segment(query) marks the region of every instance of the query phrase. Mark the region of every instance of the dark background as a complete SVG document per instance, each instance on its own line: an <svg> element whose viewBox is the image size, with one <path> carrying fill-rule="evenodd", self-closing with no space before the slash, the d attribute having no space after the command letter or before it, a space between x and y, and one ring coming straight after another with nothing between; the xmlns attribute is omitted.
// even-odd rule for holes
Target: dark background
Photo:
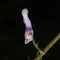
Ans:
<svg viewBox="0 0 60 60"><path fill-rule="evenodd" d="M43 48L42 49L56 36L60 31L60 2L58 0L54 1L56 0L39 0L41 1L37 0L0 0L0 60L28 60L28 55L31 59L32 60L36 57L36 53L37 51L33 45L32 42L27 45L24 44L24 36L25 26L23 22L23 19L21 14L21 10L24 8L30 9L29 10L29 17L31 20L34 32L34 35L35 41L39 43L39 47ZM43 60L60 60L60 41L59 41L46 53L47 54L43 56Z"/></svg>

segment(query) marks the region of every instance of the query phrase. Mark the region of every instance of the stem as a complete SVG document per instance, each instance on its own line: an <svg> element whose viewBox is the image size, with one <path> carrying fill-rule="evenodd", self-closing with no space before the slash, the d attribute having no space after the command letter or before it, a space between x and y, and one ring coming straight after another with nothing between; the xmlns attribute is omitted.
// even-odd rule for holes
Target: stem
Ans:
<svg viewBox="0 0 60 60"><path fill-rule="evenodd" d="M43 51L38 47L38 43L37 45L34 40L32 40L33 44L37 50L41 53L43 53Z"/></svg>
<svg viewBox="0 0 60 60"><path fill-rule="evenodd" d="M43 53L39 54L34 60L38 60L42 58L51 47L60 39L60 32L48 45L43 49ZM33 45L34 45L34 44L33 43ZM38 51L39 51L39 50L38 49Z"/></svg>
<svg viewBox="0 0 60 60"><path fill-rule="evenodd" d="M28 60L31 60L29 56L28 55Z"/></svg>
<svg viewBox="0 0 60 60"><path fill-rule="evenodd" d="M57 42L60 38L60 32L49 44L45 47L43 51L44 51L44 53L45 55L47 51Z"/></svg>

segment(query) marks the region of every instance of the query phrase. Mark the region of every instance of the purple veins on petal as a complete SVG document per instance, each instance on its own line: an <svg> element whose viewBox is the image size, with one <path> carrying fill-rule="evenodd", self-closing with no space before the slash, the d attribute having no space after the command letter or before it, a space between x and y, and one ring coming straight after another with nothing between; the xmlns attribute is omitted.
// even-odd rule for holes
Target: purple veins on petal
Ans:
<svg viewBox="0 0 60 60"><path fill-rule="evenodd" d="M26 27L26 31L32 30L32 27Z"/></svg>
<svg viewBox="0 0 60 60"><path fill-rule="evenodd" d="M25 32L29 34L29 35L33 35L33 31L32 30L29 30Z"/></svg>

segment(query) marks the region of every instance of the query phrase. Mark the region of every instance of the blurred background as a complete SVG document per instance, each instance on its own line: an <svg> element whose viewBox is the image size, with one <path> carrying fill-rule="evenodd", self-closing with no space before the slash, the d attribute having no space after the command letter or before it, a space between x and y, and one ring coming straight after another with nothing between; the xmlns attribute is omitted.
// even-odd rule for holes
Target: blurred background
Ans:
<svg viewBox="0 0 60 60"><path fill-rule="evenodd" d="M59 0L55 1L56 0L0 0L0 60L28 60L28 55L31 59L32 60L36 57L36 53L37 51L33 45L32 42L27 45L24 44L24 36L25 26L23 22L23 17L22 19L21 11L23 8L27 8L29 11L29 17L31 20L34 32L34 38L37 43L38 41L39 47L43 49L60 31L60 6L59 2L60 2ZM43 56L43 60L60 60L60 39L47 53Z"/></svg>

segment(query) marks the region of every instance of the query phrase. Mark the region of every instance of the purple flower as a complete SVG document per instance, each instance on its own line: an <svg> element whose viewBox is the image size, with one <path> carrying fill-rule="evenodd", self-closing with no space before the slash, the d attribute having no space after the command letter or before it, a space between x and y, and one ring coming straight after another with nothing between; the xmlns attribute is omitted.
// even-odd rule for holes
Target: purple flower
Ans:
<svg viewBox="0 0 60 60"><path fill-rule="evenodd" d="M33 40L33 31L30 19L28 17L28 10L26 8L22 10L23 21L25 25L25 29L26 27L25 32L25 44L27 44Z"/></svg>

